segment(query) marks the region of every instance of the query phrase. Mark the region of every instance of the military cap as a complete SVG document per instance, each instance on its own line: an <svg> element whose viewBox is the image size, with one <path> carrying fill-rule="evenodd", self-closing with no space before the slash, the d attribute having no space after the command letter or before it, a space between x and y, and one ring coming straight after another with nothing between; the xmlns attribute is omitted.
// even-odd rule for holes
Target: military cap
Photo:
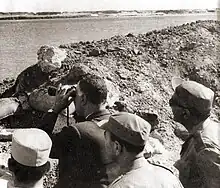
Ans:
<svg viewBox="0 0 220 188"><path fill-rule="evenodd" d="M123 140L135 146L144 146L149 137L149 134L151 129L151 125L146 121L137 115L125 112L121 112L110 116L110 117L107 123L103 124L101 128L110 132L114 135Z"/></svg>
<svg viewBox="0 0 220 188"><path fill-rule="evenodd" d="M203 85L194 81L184 81L184 80L181 82L178 80L179 83L175 85L175 89L176 99L177 100L187 108L191 108L196 109L200 114L204 114L210 113L212 106L214 98L214 92L210 89Z"/></svg>
<svg viewBox="0 0 220 188"><path fill-rule="evenodd" d="M28 129L21 129L15 130L12 136L12 149L11 154L12 152L12 157L19 163L25 166L36 167L38 167L44 165L48 160L52 145L52 142L50 138L47 133L40 129L35 128L32 128Z"/></svg>

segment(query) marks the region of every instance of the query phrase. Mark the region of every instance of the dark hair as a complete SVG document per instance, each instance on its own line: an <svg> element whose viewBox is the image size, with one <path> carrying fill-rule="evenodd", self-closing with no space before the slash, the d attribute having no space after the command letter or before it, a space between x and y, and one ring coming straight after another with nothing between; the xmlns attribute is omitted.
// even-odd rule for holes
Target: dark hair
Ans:
<svg viewBox="0 0 220 188"><path fill-rule="evenodd" d="M107 93L108 93L106 84L103 78L102 78L98 76L93 74L88 74L90 75L86 75L84 78L79 81L79 85L80 89L86 96L89 101L94 104L100 104L106 101L107 97Z"/></svg>
<svg viewBox="0 0 220 188"><path fill-rule="evenodd" d="M8 161L8 166L10 171L12 171L15 175L16 180L23 183L37 182L38 181L49 171L50 167L50 162L48 162L45 164L41 166L37 167L32 167L23 165L19 163L11 156L11 157Z"/></svg>
<svg viewBox="0 0 220 188"><path fill-rule="evenodd" d="M133 153L137 153L137 154L143 151L145 146L136 146L129 143L121 139L110 132L111 137L110 135L112 141L118 141L120 144L121 145L125 147L127 151Z"/></svg>

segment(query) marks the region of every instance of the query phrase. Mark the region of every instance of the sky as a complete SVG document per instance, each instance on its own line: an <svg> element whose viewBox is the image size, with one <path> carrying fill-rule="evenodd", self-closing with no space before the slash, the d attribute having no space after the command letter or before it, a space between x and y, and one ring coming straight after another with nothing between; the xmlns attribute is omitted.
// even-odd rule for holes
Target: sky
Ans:
<svg viewBox="0 0 220 188"><path fill-rule="evenodd" d="M28 12L51 11L85 11L90 10L88 11L103 10L141 10L176 9L210 9L220 7L220 0L0 0L0 12Z"/></svg>

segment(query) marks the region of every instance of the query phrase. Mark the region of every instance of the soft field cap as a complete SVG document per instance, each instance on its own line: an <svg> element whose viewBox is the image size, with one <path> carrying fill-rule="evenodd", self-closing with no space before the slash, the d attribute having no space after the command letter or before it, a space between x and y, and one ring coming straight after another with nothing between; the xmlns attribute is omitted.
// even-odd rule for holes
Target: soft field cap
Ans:
<svg viewBox="0 0 220 188"><path fill-rule="evenodd" d="M151 129L151 125L146 121L137 115L125 112L121 112L110 117L108 122L100 127L110 132L122 140L123 140L135 146L144 146L149 137L149 134Z"/></svg>
<svg viewBox="0 0 220 188"><path fill-rule="evenodd" d="M12 157L19 163L26 166L34 167L38 167L44 165L48 160L52 145L52 142L50 138L47 133L40 129L34 128L30 128L32 129L19 129L14 132L12 136Z"/></svg>
<svg viewBox="0 0 220 188"><path fill-rule="evenodd" d="M189 108L193 108L197 110L200 114L206 114L210 112L211 110L214 98L214 92L210 89L201 84L194 81L183 81L183 82L176 86L175 90L178 100L180 100L180 102L185 104Z"/></svg>

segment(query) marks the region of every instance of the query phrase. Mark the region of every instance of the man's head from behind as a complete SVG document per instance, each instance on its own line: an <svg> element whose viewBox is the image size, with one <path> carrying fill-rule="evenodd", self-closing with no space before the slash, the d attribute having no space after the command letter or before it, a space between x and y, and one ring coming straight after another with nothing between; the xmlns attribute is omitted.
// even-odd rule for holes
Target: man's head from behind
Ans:
<svg viewBox="0 0 220 188"><path fill-rule="evenodd" d="M8 161L9 170L13 173L15 180L16 181L23 184L28 184L35 183L42 179L46 172L50 170L49 156L52 145L52 142L50 138L47 133L39 129L32 128L30 129L19 129L14 132L12 138L12 146L11 157Z"/></svg>
<svg viewBox="0 0 220 188"><path fill-rule="evenodd" d="M193 124L195 120L200 121L202 121L209 117L211 111L214 98L214 92L210 89L201 84L198 83L194 81L182 81L175 89L175 91L172 97L169 102L173 112L174 116L174 120L186 126L191 122L191 124ZM187 127L185 128L189 129L191 128Z"/></svg>
<svg viewBox="0 0 220 188"><path fill-rule="evenodd" d="M98 109L98 108L106 103L108 90L105 82L104 79L96 75L92 74L87 74L89 75L85 75L78 83L76 89L75 105L76 111L79 114L77 115L83 116L88 115L88 108L93 109L91 108Z"/></svg>
<svg viewBox="0 0 220 188"><path fill-rule="evenodd" d="M111 163L116 161L120 161L122 158L126 158L129 155L134 157L138 155L142 152L149 137L149 134L151 129L151 125L146 121L137 115L125 112L121 112L110 117L108 122L104 124L101 128L105 130L106 154L106 164Z"/></svg>

